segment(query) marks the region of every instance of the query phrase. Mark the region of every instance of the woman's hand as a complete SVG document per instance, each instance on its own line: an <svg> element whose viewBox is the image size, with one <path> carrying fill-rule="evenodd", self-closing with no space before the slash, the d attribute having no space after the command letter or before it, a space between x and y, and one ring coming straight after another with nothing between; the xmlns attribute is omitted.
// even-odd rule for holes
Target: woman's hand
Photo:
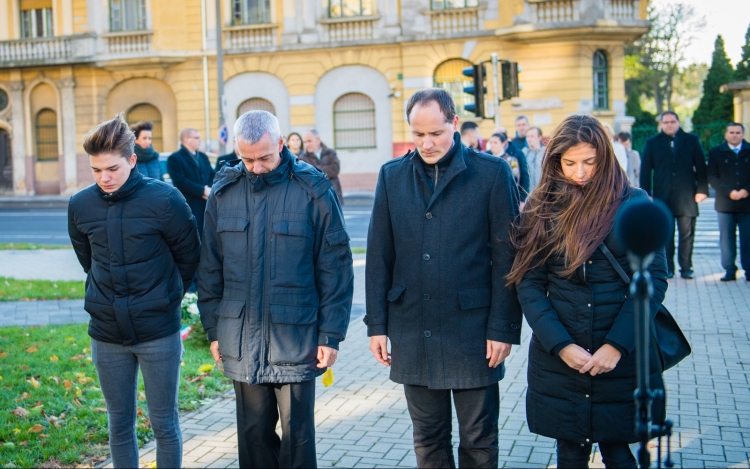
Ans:
<svg viewBox="0 0 750 469"><path fill-rule="evenodd" d="M558 355L570 368L580 371L582 367L588 363L592 357L591 354L581 347L575 344L569 344L560 351Z"/></svg>
<svg viewBox="0 0 750 469"><path fill-rule="evenodd" d="M593 376L611 371L615 368L621 357L621 353L614 347L608 344L604 344L601 348L597 350L587 363L578 371L581 373L589 373Z"/></svg>

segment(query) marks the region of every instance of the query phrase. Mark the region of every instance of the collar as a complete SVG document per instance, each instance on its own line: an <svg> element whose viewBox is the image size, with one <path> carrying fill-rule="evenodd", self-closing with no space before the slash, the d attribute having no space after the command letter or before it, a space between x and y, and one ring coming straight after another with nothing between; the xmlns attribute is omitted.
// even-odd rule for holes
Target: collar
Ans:
<svg viewBox="0 0 750 469"><path fill-rule="evenodd" d="M734 152L735 148L736 149L740 151L742 150L743 144L745 142L741 142L736 146L731 145L729 142L726 142L730 150Z"/></svg>
<svg viewBox="0 0 750 469"><path fill-rule="evenodd" d="M259 191L267 186L271 186L279 183L285 179L290 175L292 156L288 149L285 146L280 154L281 160L278 166L272 172L257 175L247 170L244 164L241 165L244 173L251 185L253 192Z"/></svg>
<svg viewBox="0 0 750 469"><path fill-rule="evenodd" d="M185 151L185 152L194 157L197 156L198 152L199 151L193 152L192 152L188 149L182 144L181 145L181 149L184 149Z"/></svg>
<svg viewBox="0 0 750 469"><path fill-rule="evenodd" d="M460 133L455 131L451 149L436 163L429 164L422 158L419 154L418 150L416 150L417 155L419 155L419 161L426 167L431 167L437 164L439 169L444 169L449 166L454 157L457 152L459 147L463 145L460 139Z"/></svg>
<svg viewBox="0 0 750 469"><path fill-rule="evenodd" d="M129 178L121 188L115 192L111 193L105 193L97 184L97 188L102 199L108 202L116 202L125 199L134 193L140 186L143 181L143 177L135 166L131 171Z"/></svg>

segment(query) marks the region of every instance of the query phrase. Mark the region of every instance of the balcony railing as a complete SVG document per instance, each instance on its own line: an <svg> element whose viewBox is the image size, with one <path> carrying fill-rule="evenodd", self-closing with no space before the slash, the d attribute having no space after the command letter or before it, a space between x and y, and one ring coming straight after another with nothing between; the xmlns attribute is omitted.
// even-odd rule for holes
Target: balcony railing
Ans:
<svg viewBox="0 0 750 469"><path fill-rule="evenodd" d="M430 26L432 34L460 33L462 32L475 31L479 28L479 16L480 8L463 8L459 9L431 10L424 12L430 16Z"/></svg>
<svg viewBox="0 0 750 469"><path fill-rule="evenodd" d="M277 44L277 34L278 24L272 24L258 24L233 26L224 28L225 34L226 49L244 49L273 46Z"/></svg>
<svg viewBox="0 0 750 469"><path fill-rule="evenodd" d="M605 3L605 19L622 20L635 20L639 19L639 13L640 7L639 0L607 0Z"/></svg>
<svg viewBox="0 0 750 469"><path fill-rule="evenodd" d="M529 3L531 8L531 17L532 23L541 24L557 23L579 21L580 17L580 13L579 0L537 0Z"/></svg>
<svg viewBox="0 0 750 469"><path fill-rule="evenodd" d="M374 38L374 23L381 18L378 14L371 16L362 16L343 18L327 18L318 21L326 28L326 36L328 41L332 42L351 41L366 40Z"/></svg>
<svg viewBox="0 0 750 469"><path fill-rule="evenodd" d="M109 55L129 55L140 54L151 51L153 31L145 30L130 31L116 32L102 34L105 44L105 52Z"/></svg>
<svg viewBox="0 0 750 469"><path fill-rule="evenodd" d="M5 41L0 41L0 67L12 67L38 65L76 63L83 63L93 61L95 56L94 35L84 34L77 35L42 38L33 38Z"/></svg>

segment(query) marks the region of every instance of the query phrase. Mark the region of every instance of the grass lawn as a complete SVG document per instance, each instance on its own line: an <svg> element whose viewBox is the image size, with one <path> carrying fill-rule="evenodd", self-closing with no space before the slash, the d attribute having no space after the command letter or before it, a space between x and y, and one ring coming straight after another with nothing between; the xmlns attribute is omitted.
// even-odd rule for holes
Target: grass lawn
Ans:
<svg viewBox="0 0 750 469"><path fill-rule="evenodd" d="M43 244L27 243L0 243L0 250L51 250L68 249L72 249L72 245Z"/></svg>
<svg viewBox="0 0 750 469"><path fill-rule="evenodd" d="M20 280L12 278L0 277L0 301L19 301L42 300L79 299L83 298L85 293L84 281L59 281L37 280Z"/></svg>
<svg viewBox="0 0 750 469"><path fill-rule="evenodd" d="M109 452L106 411L95 368L91 361L90 341L85 324L75 325L35 327L12 327L0 328L0 414L0 467L32 467L83 464L90 466L105 459ZM228 388L231 382L223 377L220 371L213 369L213 362L202 327L198 323L184 343L185 351L179 394L179 408L183 411L194 410ZM142 381L139 384L139 406L137 428L139 445L152 438Z"/></svg>
<svg viewBox="0 0 750 469"><path fill-rule="evenodd" d="M353 254L365 254L366 252L366 248L356 247L352 248L351 249Z"/></svg>

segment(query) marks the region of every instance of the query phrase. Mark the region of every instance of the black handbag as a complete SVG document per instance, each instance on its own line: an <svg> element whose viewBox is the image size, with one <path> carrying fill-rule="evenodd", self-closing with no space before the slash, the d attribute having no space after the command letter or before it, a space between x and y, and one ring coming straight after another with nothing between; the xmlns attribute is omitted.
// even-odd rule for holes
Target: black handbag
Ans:
<svg viewBox="0 0 750 469"><path fill-rule="evenodd" d="M691 354L691 346L674 318L664 305L662 304L656 314L652 323L652 330L657 344L663 372L673 367L685 358ZM622 279L630 286L631 279L617 261L603 242L599 247Z"/></svg>

